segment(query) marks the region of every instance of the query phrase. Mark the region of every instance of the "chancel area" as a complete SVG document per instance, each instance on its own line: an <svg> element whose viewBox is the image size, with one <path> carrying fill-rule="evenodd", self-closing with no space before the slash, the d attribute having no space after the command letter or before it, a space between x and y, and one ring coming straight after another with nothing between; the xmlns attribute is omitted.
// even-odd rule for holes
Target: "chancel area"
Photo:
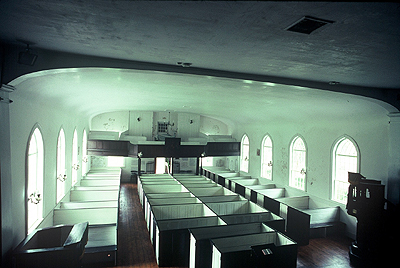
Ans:
<svg viewBox="0 0 400 268"><path fill-rule="evenodd" d="M392 263L399 249L400 149L400 4L393 2L374 3L356 2L184 1L69 1L0 1L0 129L1 237L2 267L197 267L377 267Z"/></svg>

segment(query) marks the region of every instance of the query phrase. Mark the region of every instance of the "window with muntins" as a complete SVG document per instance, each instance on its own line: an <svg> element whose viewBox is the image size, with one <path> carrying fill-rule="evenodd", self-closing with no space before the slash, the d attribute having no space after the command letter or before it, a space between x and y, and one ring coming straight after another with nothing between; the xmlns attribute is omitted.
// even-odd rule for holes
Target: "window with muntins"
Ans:
<svg viewBox="0 0 400 268"><path fill-rule="evenodd" d="M44 166L44 149L42 135L38 127L33 131L29 140L28 148L27 163L27 182L26 187L27 199L27 203L26 210L27 208L26 219L27 232L28 234L32 231L37 227L43 218L43 188Z"/></svg>
<svg viewBox="0 0 400 268"><path fill-rule="evenodd" d="M347 202L348 189L349 185L348 180L348 172L358 172L358 149L355 143L351 140L349 138L343 137L334 145L332 160L332 199L338 202L343 203Z"/></svg>
<svg viewBox="0 0 400 268"><path fill-rule="evenodd" d="M265 136L262 143L261 162L261 177L271 180L272 180L272 165L273 167L272 160L272 152L273 147L271 139L269 135Z"/></svg>
<svg viewBox="0 0 400 268"><path fill-rule="evenodd" d="M240 170L244 172L248 172L249 164L249 140L247 135L245 135L242 137L241 144L241 153Z"/></svg>
<svg viewBox="0 0 400 268"><path fill-rule="evenodd" d="M290 147L290 171L289 186L305 191L306 179L306 147L304 142L302 138L297 135L292 141Z"/></svg>
<svg viewBox="0 0 400 268"><path fill-rule="evenodd" d="M59 133L57 144L57 203L64 197L65 193L65 183L67 176L66 178L65 159L65 136L64 131L62 128Z"/></svg>

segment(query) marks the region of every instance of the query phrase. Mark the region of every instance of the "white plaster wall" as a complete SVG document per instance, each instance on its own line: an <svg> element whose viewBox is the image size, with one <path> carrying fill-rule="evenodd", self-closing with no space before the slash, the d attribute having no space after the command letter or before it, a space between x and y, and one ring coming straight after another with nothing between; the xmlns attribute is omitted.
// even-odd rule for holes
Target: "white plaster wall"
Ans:
<svg viewBox="0 0 400 268"><path fill-rule="evenodd" d="M269 122L260 117L259 123L240 126L234 136L237 140L241 140L242 135L246 132L250 141L250 154L249 175L256 178L260 178L261 166L261 156L257 156L257 149L261 149L261 143L265 134L269 134L273 142L273 182L280 186L288 187L289 181L289 148L291 140L295 135L300 134L305 140L307 148L307 177L306 194L327 201L327 204L341 206L341 220L347 224L346 234L354 239L356 232L356 219L348 215L344 205L331 200L331 174L332 146L339 137L347 135L354 139L360 149L360 173L369 178L381 180L387 186L389 153L389 127L387 111L375 106L374 113L346 115L339 112L336 116L322 117L318 115L314 117L309 116L300 121L293 121ZM302 191L296 190L301 195Z"/></svg>
<svg viewBox="0 0 400 268"><path fill-rule="evenodd" d="M132 136L145 136L148 140L152 140L157 133L158 122L169 122L175 126L171 126L170 133L171 135L176 133L178 137L182 138L182 141L186 141L190 138L194 138L199 137L200 133L208 135L231 135L231 126L219 120L197 114L189 113L183 113L163 111L164 112L138 111L115 111L113 112L108 112L97 115L92 118L90 124L90 131L117 131L120 133L124 132Z"/></svg>
<svg viewBox="0 0 400 268"><path fill-rule="evenodd" d="M207 135L231 135L228 125L219 120L204 116L200 116L200 132Z"/></svg>
<svg viewBox="0 0 400 268"><path fill-rule="evenodd" d="M117 131L120 133L124 132L124 131L128 130L129 124L129 112L127 111L116 111L114 112L109 112L100 114L93 117L91 121L90 130L93 131Z"/></svg>
<svg viewBox="0 0 400 268"><path fill-rule="evenodd" d="M25 236L25 176L26 152L30 134L35 124L39 125L44 141L44 172L43 207L43 216L46 217L56 205L56 151L58 134L61 127L64 129L66 141L66 166L68 178L66 182L65 191L68 192L71 187L72 147L73 133L76 127L78 138L79 153L78 158L80 162L82 158L82 141L83 129L89 130L89 118L85 119L81 114L76 114L74 110L64 110L62 105L58 106L44 102L37 101L33 102L21 92L21 94L17 91L11 94L14 101L10 107L11 161L12 189L11 188L12 201L12 205L9 209L12 211L13 219L12 217L13 224L12 237L7 238L12 240L15 247ZM81 178L81 170L78 170L78 184ZM51 224L51 220L47 219L47 224Z"/></svg>
<svg viewBox="0 0 400 268"><path fill-rule="evenodd" d="M268 133L271 137L273 142L273 182L283 185L288 185L289 171L289 146L293 137L298 134L304 138L307 148L307 181L306 192L321 198L330 199L330 194L332 147L335 141L340 137L344 135L348 135L354 139L358 145L360 150L360 173L367 177L382 180L382 184L386 184L388 173L388 118L384 113L366 117L360 116L343 120L336 120L332 117L325 120L314 120L310 117L306 123L283 122L263 123L238 127L243 131L235 136L238 141L245 132L249 136L250 144L250 155L249 174L254 177L260 177L261 167L261 156L256 156L257 149L261 149L261 143L264 135Z"/></svg>
<svg viewBox="0 0 400 268"><path fill-rule="evenodd" d="M147 140L152 140L153 132L153 112L139 111L130 111L129 114L129 132L128 130L129 135L134 136L143 136L147 138Z"/></svg>

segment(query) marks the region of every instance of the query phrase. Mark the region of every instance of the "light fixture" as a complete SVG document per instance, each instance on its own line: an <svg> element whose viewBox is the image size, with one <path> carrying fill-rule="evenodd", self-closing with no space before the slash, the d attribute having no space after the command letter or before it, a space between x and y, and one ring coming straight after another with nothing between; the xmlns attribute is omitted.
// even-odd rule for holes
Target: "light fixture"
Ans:
<svg viewBox="0 0 400 268"><path fill-rule="evenodd" d="M27 47L26 50L19 53L18 62L18 63L26 65L33 66L38 56L39 55L31 53L30 46L29 48L29 43L26 43Z"/></svg>
<svg viewBox="0 0 400 268"><path fill-rule="evenodd" d="M191 67L192 65L192 63L186 62L177 62L177 65L184 67Z"/></svg>
<svg viewBox="0 0 400 268"><path fill-rule="evenodd" d="M11 99L0 97L0 102L8 103L9 104L13 102Z"/></svg>

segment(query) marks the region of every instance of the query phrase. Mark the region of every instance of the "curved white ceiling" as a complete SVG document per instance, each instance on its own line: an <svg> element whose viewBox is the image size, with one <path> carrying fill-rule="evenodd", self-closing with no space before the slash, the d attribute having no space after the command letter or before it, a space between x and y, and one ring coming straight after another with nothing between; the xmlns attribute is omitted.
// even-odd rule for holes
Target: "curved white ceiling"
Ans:
<svg viewBox="0 0 400 268"><path fill-rule="evenodd" d="M193 67L272 76L322 82L337 81L343 84L372 87L399 88L400 58L400 7L399 3L377 2L328 2L300 1L92 1L70 0L57 1L43 0L1 0L0 5L0 41L23 45L16 40L24 40L34 43L31 48L36 48L111 58L174 65L178 62L191 62ZM306 15L334 21L334 23L324 26L309 35L284 30Z"/></svg>
<svg viewBox="0 0 400 268"><path fill-rule="evenodd" d="M240 124L282 121L304 120L306 118L336 119L345 118L349 115L364 114L385 114L392 111L392 107L381 102L363 97L308 88L244 80L151 71L144 71L104 68L73 68L42 71L25 75L14 80L10 84L16 87L13 98L26 98L32 101L46 101L54 105L63 105L66 109L77 111L83 115L91 117L104 112L121 110L170 111L194 113L219 119L228 123L232 122Z"/></svg>

